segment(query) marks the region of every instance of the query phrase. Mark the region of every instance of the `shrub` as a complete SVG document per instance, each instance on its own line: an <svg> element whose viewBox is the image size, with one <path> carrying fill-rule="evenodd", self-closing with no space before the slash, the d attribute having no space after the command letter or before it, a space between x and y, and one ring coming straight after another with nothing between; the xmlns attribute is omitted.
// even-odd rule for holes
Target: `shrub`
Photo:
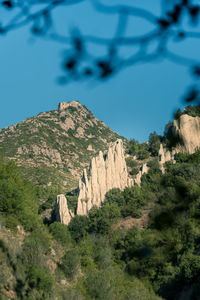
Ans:
<svg viewBox="0 0 200 300"><path fill-rule="evenodd" d="M156 134L158 133L154 132L150 134L149 139L149 151L151 152L152 156L158 156L158 154L160 147L160 137Z"/></svg>
<svg viewBox="0 0 200 300"><path fill-rule="evenodd" d="M63 271L65 275L68 279L72 280L77 273L80 266L80 257L78 252L76 249L72 249L74 250L67 251L63 257L62 258L61 268Z"/></svg>
<svg viewBox="0 0 200 300"><path fill-rule="evenodd" d="M161 173L160 168L159 162L157 157L154 158L147 163L147 165L149 168L149 172L152 174Z"/></svg>
<svg viewBox="0 0 200 300"><path fill-rule="evenodd" d="M29 286L32 288L38 289L50 293L52 289L53 285L53 280L47 269L42 269L38 266L34 265L28 269L27 275Z"/></svg>
<svg viewBox="0 0 200 300"><path fill-rule="evenodd" d="M102 299L107 300L114 299L113 294L111 280L111 275L104 271L99 272L99 271L94 270L94 271L89 273L85 281L86 288L89 295L91 299Z"/></svg>
<svg viewBox="0 0 200 300"><path fill-rule="evenodd" d="M141 149L143 150L139 150L138 154L137 152L137 157L139 160L143 160L149 158L149 156L150 156L148 151L145 149Z"/></svg>
<svg viewBox="0 0 200 300"><path fill-rule="evenodd" d="M105 198L103 205L105 205L107 203L111 204L112 203L116 203L120 206L123 205L124 201L123 192L118 188L114 188L110 190L106 193Z"/></svg>
<svg viewBox="0 0 200 300"><path fill-rule="evenodd" d="M128 154L133 155L135 155L139 150L139 144L135 139L131 139L128 144L127 150Z"/></svg>
<svg viewBox="0 0 200 300"><path fill-rule="evenodd" d="M139 167L137 168L132 168L130 172L128 173L133 176L138 174L139 172Z"/></svg>
<svg viewBox="0 0 200 300"><path fill-rule="evenodd" d="M138 162L131 157L127 157L126 160L126 162L127 166L133 168L138 166Z"/></svg>
<svg viewBox="0 0 200 300"><path fill-rule="evenodd" d="M174 119L177 120L178 120L183 113L182 113L180 108L179 107L176 113L174 113Z"/></svg>
<svg viewBox="0 0 200 300"><path fill-rule="evenodd" d="M71 196L67 195L67 198L68 208L74 212L75 212L77 206L78 198L77 196Z"/></svg>
<svg viewBox="0 0 200 300"><path fill-rule="evenodd" d="M189 105L184 109L184 113L189 115L193 117L200 116L200 107L199 105L195 106Z"/></svg>
<svg viewBox="0 0 200 300"><path fill-rule="evenodd" d="M89 215L89 231L94 233L107 234L109 231L111 223L112 224L119 219L121 215L120 210L120 209L116 203L106 203L106 204L102 206L103 207L99 209L96 207L94 207L90 210Z"/></svg>
<svg viewBox="0 0 200 300"><path fill-rule="evenodd" d="M56 240L62 244L64 246L69 246L69 245L71 242L71 238L70 234L66 225L57 222L53 222L49 227L49 229L55 239Z"/></svg>
<svg viewBox="0 0 200 300"><path fill-rule="evenodd" d="M22 250L21 258L24 264L27 265L41 265L45 263L44 256L50 253L50 237L46 231L41 228L40 230L32 232L30 235L25 238Z"/></svg>
<svg viewBox="0 0 200 300"><path fill-rule="evenodd" d="M71 234L72 238L78 242L80 240L87 234L89 227L89 221L88 217L84 216L75 216L71 221L68 226L68 228Z"/></svg>

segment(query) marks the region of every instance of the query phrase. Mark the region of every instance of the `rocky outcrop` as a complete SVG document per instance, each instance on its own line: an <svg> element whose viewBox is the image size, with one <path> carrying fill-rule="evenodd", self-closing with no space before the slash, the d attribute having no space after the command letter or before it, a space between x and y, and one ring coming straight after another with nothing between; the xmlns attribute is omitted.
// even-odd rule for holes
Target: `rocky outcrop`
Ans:
<svg viewBox="0 0 200 300"><path fill-rule="evenodd" d="M68 209L67 200L64 194L59 194L61 195L57 195L56 210L55 208L56 218L57 221L62 223L66 225L68 225L71 220L72 217L74 216L72 212Z"/></svg>
<svg viewBox="0 0 200 300"><path fill-rule="evenodd" d="M191 154L200 149L200 117L196 116L197 117L193 117L187 114L182 114L179 119L173 121L172 129L172 133L180 139L180 143L177 144L176 149L177 152L186 152L190 154Z"/></svg>
<svg viewBox="0 0 200 300"><path fill-rule="evenodd" d="M112 144L108 151L105 155L100 151L98 156L92 159L88 176L86 169L84 169L82 177L79 182L79 192L77 210L77 215L86 215L93 206L99 207L104 200L105 195L110 189L115 188L119 188L123 190L125 187L133 185L133 180L129 178L124 154L124 150L122 140L118 139L115 143Z"/></svg>
<svg viewBox="0 0 200 300"><path fill-rule="evenodd" d="M77 101L70 101L68 102L60 102L58 106L58 109L61 110L65 109L69 107L78 107L82 105Z"/></svg>
<svg viewBox="0 0 200 300"><path fill-rule="evenodd" d="M146 163L144 163L140 168L139 172L136 176L134 180L134 184L135 182L139 187L141 184L141 179L142 175L148 172L148 167Z"/></svg>
<svg viewBox="0 0 200 300"><path fill-rule="evenodd" d="M179 118L179 119L173 121L172 125L167 129L170 130L170 138L175 140L176 142L174 146L171 151L167 150L163 145L163 144L160 145L159 156L160 170L164 173L165 168L164 167L165 162L170 161L174 163L176 162L174 158L175 154L180 152L192 154L193 153L200 149L200 117L193 117L187 114L182 114Z"/></svg>
<svg viewBox="0 0 200 300"><path fill-rule="evenodd" d="M165 170L164 164L168 161L173 161L171 162L175 163L174 156L176 152L177 154L177 150L175 149L174 149L171 151L167 150L163 145L164 144L160 144L159 154L159 158L160 170L161 170L163 174Z"/></svg>

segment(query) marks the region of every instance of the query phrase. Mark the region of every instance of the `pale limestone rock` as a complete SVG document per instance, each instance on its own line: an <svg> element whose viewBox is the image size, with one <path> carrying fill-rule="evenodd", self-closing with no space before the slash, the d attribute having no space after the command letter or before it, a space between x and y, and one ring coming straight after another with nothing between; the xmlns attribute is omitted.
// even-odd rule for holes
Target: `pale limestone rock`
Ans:
<svg viewBox="0 0 200 300"><path fill-rule="evenodd" d="M65 121L66 122L63 122L59 123L60 126L63 130L68 131L70 129L74 130L75 128L75 124L73 120L71 119L73 118L67 117Z"/></svg>
<svg viewBox="0 0 200 300"><path fill-rule="evenodd" d="M77 215L86 215L93 206L99 207L104 200L105 195L110 189L115 188L120 188L122 191L125 187L133 185L133 180L130 178L128 176L127 168L125 160L124 151L122 140L118 140L112 144L105 156L103 154L101 150L98 156L92 159L89 170L89 177L85 168L83 175L79 182L79 192L77 210Z"/></svg>
<svg viewBox="0 0 200 300"><path fill-rule="evenodd" d="M66 108L71 107L76 107L76 108L82 105L77 101L71 101L69 102L60 102L58 107L60 111L61 110L66 109Z"/></svg>
<svg viewBox="0 0 200 300"><path fill-rule="evenodd" d="M140 168L140 170L138 174L136 176L134 180L134 184L135 182L139 187L141 184L141 179L142 175L148 172L148 167L146 163L144 163Z"/></svg>
<svg viewBox="0 0 200 300"><path fill-rule="evenodd" d="M200 149L200 118L198 117L193 117L186 114L182 114L178 120L174 120L172 124L171 130L174 137L178 137L180 141L172 151L167 150L162 144L160 145L159 156L160 170L161 168L161 170L163 174L165 170L164 166L165 162L170 161L174 162L175 164L174 155L179 152L192 154L193 153Z"/></svg>
<svg viewBox="0 0 200 300"><path fill-rule="evenodd" d="M173 121L173 127L172 129L175 135L179 137L181 141L181 144L177 145L176 148L177 152L186 152L190 154L194 153L195 152L199 149L200 149L200 117L193 117L186 114L182 114L179 119Z"/></svg>
<svg viewBox="0 0 200 300"><path fill-rule="evenodd" d="M87 150L92 151L93 151L93 148L91 144L89 146L88 144Z"/></svg>
<svg viewBox="0 0 200 300"><path fill-rule="evenodd" d="M160 144L159 154L159 158L160 170L161 170L163 174L165 170L164 166L165 162L169 161L173 161L171 162L175 163L174 157L175 153L179 152L176 150L178 149L174 149L171 151L167 150L163 145L164 144Z"/></svg>
<svg viewBox="0 0 200 300"><path fill-rule="evenodd" d="M56 210L56 219L57 221L62 223L66 225L68 225L71 220L71 219L73 216L72 212L68 209L67 200L64 194L59 194L61 195L57 195Z"/></svg>

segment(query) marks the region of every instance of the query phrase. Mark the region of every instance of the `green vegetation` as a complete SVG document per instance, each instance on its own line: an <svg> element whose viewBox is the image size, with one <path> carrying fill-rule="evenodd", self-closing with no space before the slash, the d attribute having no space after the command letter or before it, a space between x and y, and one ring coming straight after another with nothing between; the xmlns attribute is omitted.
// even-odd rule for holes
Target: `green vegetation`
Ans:
<svg viewBox="0 0 200 300"><path fill-rule="evenodd" d="M175 135L175 133L173 129L173 124L170 120L169 123L165 126L164 137L164 142L167 148L170 150L178 144L182 144L182 142L179 136L177 135Z"/></svg>
<svg viewBox="0 0 200 300"><path fill-rule="evenodd" d="M149 158L148 146L147 143L145 143L139 144L136 140L132 139L131 139L128 144L127 149L127 153L131 155L136 155L137 159L142 160Z"/></svg>
<svg viewBox="0 0 200 300"><path fill-rule="evenodd" d="M134 139L127 143L127 148L130 155L126 161L130 172L134 173L134 169L138 170L140 162L136 162L131 156L134 155L147 163L150 171L142 176L141 187L136 185L123 190L113 189L106 194L105 199L100 208L94 207L90 210L88 216L75 216L67 227L57 222L43 224L39 215L52 207L55 202L55 195L62 192L62 185L45 186L43 176L39 177L39 184L34 185L23 178L22 169L17 167L13 161L5 161L0 154L0 299L41 299L114 300L137 299L146 300L178 300L185 299L198 300L200 283L200 249L199 245L200 229L200 150L191 155L180 153L175 155L176 164L168 161L165 165L165 175L159 170L158 151L160 144L160 138L155 132L150 135L149 143L138 144ZM69 208L75 210L77 196L67 195ZM85 117L92 119L87 110Z"/></svg>
<svg viewBox="0 0 200 300"><path fill-rule="evenodd" d="M189 105L187 107L186 106L184 110L183 113L179 107L177 111L174 115L174 119L177 120L179 119L181 115L186 114L191 115L189 116L196 117L196 116L200 117L200 107L199 105L195 106Z"/></svg>
<svg viewBox="0 0 200 300"><path fill-rule="evenodd" d="M78 200L78 198L75 194L74 196L67 195L67 199L68 207L72 212L75 212Z"/></svg>
<svg viewBox="0 0 200 300"><path fill-rule="evenodd" d="M188 105L184 110L184 113L189 115L193 117L197 117L196 116L200 117L200 107L199 105L197 106Z"/></svg>
<svg viewBox="0 0 200 300"><path fill-rule="evenodd" d="M156 132L154 132L150 134L148 143L142 143L140 144L134 139L129 140L128 145L127 143L127 148L126 152L130 155L135 156L138 160L142 160L149 159L150 155L151 156L155 157L159 155L158 154L160 148L161 138L162 137L158 136ZM127 161L127 165L130 167L132 167L130 158L128 158Z"/></svg>
<svg viewBox="0 0 200 300"><path fill-rule="evenodd" d="M15 163L11 161L6 163L0 158L0 215L6 224L6 226L16 230L17 225L21 224L28 230L32 230L35 226L39 226L40 221L37 214L36 197L34 189L30 183L21 177L19 170L15 164Z"/></svg>
<svg viewBox="0 0 200 300"><path fill-rule="evenodd" d="M78 272L80 267L80 257L76 249L72 249L74 250L67 251L63 257L62 258L61 268L63 271L65 275L68 279L72 280Z"/></svg>
<svg viewBox="0 0 200 300"><path fill-rule="evenodd" d="M107 149L109 143L114 141L120 137L100 121L85 107L80 105L80 107L69 107L64 110L55 110L40 114L32 118L28 118L19 124L0 130L0 151L2 151L6 160L14 159L21 169L21 172L25 178L31 181L36 187L36 196L40 203L39 211L42 216L48 215L48 210L53 208L56 195L70 190L77 187L78 182L78 178L81 174L84 167L89 165L90 159L101 150L103 151ZM75 198L69 197L68 200L70 209L75 210ZM10 217L9 223L15 223L15 219Z"/></svg>
<svg viewBox="0 0 200 300"><path fill-rule="evenodd" d="M87 217L81 217L82 221L82 235L78 230L80 223L80 217L74 218L69 225L69 229L78 246L88 247L87 260L84 258L84 270L94 269L94 260L93 255L98 252L91 249L91 239L94 233L99 242L104 243L103 249L106 251L106 268L110 270L111 278L116 278L116 268L122 268L127 276L126 282L127 286L129 279L133 280L137 278L144 283L147 288L165 299L179 299L184 298L184 294L191 293L190 299L198 299L198 295L200 267L199 239L200 229L200 224L199 220L200 212L200 189L198 183L200 179L200 151L192 155L184 154L177 154L176 159L177 163L173 164L169 162L166 165L166 173L162 175L158 166L158 160L156 157L148 163L150 170L147 174L143 175L141 188L137 187L126 189L122 192L118 189L114 189L108 192L104 203L101 209L92 209ZM119 211L122 216L131 216L130 210L133 204L141 208L146 206L151 207L148 226L145 230L140 230L135 227L127 230L121 229L112 230L112 226L119 218ZM98 281L103 287L104 283L101 278L101 272L100 270L93 274L91 284L96 281L96 289L87 288L88 293L100 295L98 299L108 296L114 299L112 291L108 292L103 296L98 288ZM108 204L113 206L107 207L107 213L102 211ZM149 292L148 297L153 299L157 299ZM75 225L79 218L79 226ZM149 299L144 296L140 299ZM110 282L108 277L105 282ZM115 270L112 274L114 265ZM108 273L104 272L105 277Z"/></svg>
<svg viewBox="0 0 200 300"><path fill-rule="evenodd" d="M68 247L71 246L71 236L68 230L65 225L57 222L53 222L49 227L50 232L53 236L55 240L61 244L66 248L70 248Z"/></svg>
<svg viewBox="0 0 200 300"><path fill-rule="evenodd" d="M103 205L103 207L108 203L110 204L117 205L120 210L120 213L122 217L126 217L130 216L136 218L141 217L141 208L144 204L144 199L140 188L136 185L135 186L128 188L128 187L123 190L125 191L121 191L118 189L113 189L108 192L105 197L105 201Z"/></svg>
<svg viewBox="0 0 200 300"><path fill-rule="evenodd" d="M158 136L156 132L154 132L150 134L149 139L149 150L152 156L158 156L158 153L160 148L161 138Z"/></svg>

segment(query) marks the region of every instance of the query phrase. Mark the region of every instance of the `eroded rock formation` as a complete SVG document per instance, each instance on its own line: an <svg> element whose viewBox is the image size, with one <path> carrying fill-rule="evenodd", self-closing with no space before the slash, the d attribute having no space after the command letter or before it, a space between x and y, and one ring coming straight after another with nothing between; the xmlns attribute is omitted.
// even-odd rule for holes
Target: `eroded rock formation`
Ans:
<svg viewBox="0 0 200 300"><path fill-rule="evenodd" d="M163 145L164 144L160 144L159 154L159 158L160 170L161 170L163 174L165 170L164 165L167 161L173 161L171 162L175 163L174 156L176 152L177 154L177 150L175 149L174 149L171 151L167 150Z"/></svg>
<svg viewBox="0 0 200 300"><path fill-rule="evenodd" d="M173 123L172 131L174 135L179 137L180 141L180 142L176 147L176 151L179 152L186 152L190 154L191 154L200 149L200 117L196 116L196 117L189 116L188 114L182 114L178 120L174 120Z"/></svg>
<svg viewBox="0 0 200 300"><path fill-rule="evenodd" d="M174 162L175 164L174 155L179 152L192 154L193 153L200 149L200 117L193 117L187 114L184 114L179 117L179 119L173 121L172 125L170 127L170 132L171 138L176 140L176 144L172 150L170 151L165 148L162 144L160 145L159 156L160 169L164 174L164 166L165 162L170 161Z"/></svg>
<svg viewBox="0 0 200 300"><path fill-rule="evenodd" d="M56 219L57 221L62 223L66 225L68 225L71 220L72 216L73 218L73 213L68 209L67 200L64 194L59 194L61 195L57 195L56 210L55 209L56 215Z"/></svg>
<svg viewBox="0 0 200 300"><path fill-rule="evenodd" d="M148 167L146 163L144 163L140 168L140 170L138 174L136 176L134 180L134 184L135 182L139 187L141 184L141 179L142 175L148 172Z"/></svg>
<svg viewBox="0 0 200 300"><path fill-rule="evenodd" d="M67 108L70 107L78 107L82 105L77 101L70 101L68 102L60 102L58 106L58 109L62 110Z"/></svg>
<svg viewBox="0 0 200 300"><path fill-rule="evenodd" d="M123 190L126 186L130 186L134 184L133 179L129 178L124 154L124 150L122 140L118 139L115 143L112 144L108 151L106 155L105 155L100 151L98 156L93 158L89 170L89 176L85 168L83 175L79 182L79 192L77 210L77 215L86 215L93 206L99 207L104 200L105 195L110 189L115 188L119 188Z"/></svg>

